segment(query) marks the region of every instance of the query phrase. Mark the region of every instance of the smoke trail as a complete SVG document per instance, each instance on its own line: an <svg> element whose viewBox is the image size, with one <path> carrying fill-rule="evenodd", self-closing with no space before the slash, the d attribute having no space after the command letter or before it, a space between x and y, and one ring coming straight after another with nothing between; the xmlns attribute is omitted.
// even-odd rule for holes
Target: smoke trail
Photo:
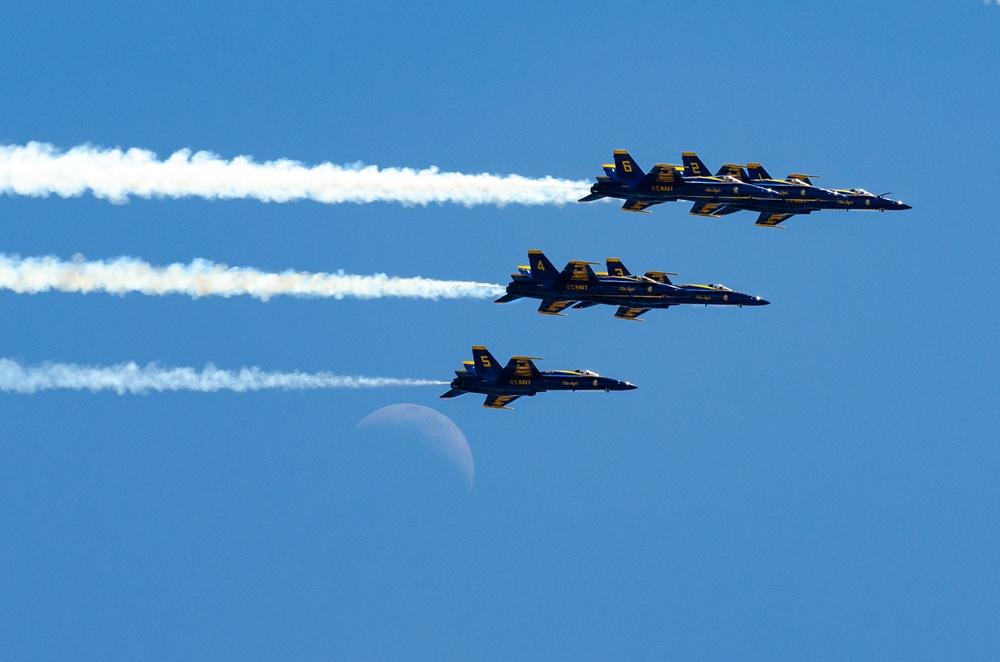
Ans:
<svg viewBox="0 0 1000 662"><path fill-rule="evenodd" d="M31 142L24 146L12 145L0 146L0 193L44 197L53 194L63 197L81 196L86 191L115 203L125 203L130 196L178 198L193 197L216 199L250 198L268 202L283 202L307 199L330 204L341 203L397 202L406 205L452 202L468 206L487 204L502 206L508 204L537 205L570 203L589 192L589 182L551 178L532 179L515 175L468 174L441 172L435 167L424 169L340 166L329 163L310 166L286 159L257 163L245 155L227 161L206 151L179 150L162 162L150 151L138 149L102 149L84 144L63 153L50 144Z"/></svg>
<svg viewBox="0 0 1000 662"><path fill-rule="evenodd" d="M249 268L236 268L199 259L186 265L178 263L158 268L135 258L121 257L114 260L85 262L79 255L69 262L51 256L24 258L0 254L0 289L32 294L52 290L83 293L102 292L121 295L132 291L150 295L185 294L194 297L247 295L266 301L271 297L281 295L307 298L316 297L341 299L347 297L366 299L389 297L430 299L447 298L486 298L502 295L505 290L501 285L463 281L443 281L418 277L410 278L389 277L384 274L361 275L297 272L268 273Z"/></svg>
<svg viewBox="0 0 1000 662"><path fill-rule="evenodd" d="M339 376L324 372L314 373L290 372L266 372L256 367L243 368L238 371L220 370L209 363L201 372L191 368L163 368L151 363L142 367L133 362L106 367L85 366L76 364L48 363L25 366L10 359L0 359L0 392L31 394L41 391L63 389L99 391L112 390L120 394L140 394L152 391L187 391L212 392L223 390L242 392L270 389L293 390L445 385L450 382L412 379L377 378L358 376Z"/></svg>

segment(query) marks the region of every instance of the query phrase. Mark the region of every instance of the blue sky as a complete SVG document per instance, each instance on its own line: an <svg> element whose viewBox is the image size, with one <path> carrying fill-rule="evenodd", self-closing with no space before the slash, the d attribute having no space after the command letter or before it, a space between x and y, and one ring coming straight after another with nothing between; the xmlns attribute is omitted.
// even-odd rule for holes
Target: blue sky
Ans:
<svg viewBox="0 0 1000 662"><path fill-rule="evenodd" d="M825 212L789 221L784 232L755 228L750 212L716 220L691 217L681 202L630 215L609 204L502 208L135 199L122 206L93 198L3 197L3 253L101 259L130 254L157 264L201 258L269 270L372 272L501 283L533 247L554 260L621 258L633 271L668 270L691 282L721 282L772 301L762 309L652 311L643 325L618 321L603 307L556 318L536 315L531 303L186 298L0 292L0 357L107 365L128 361L448 379L477 343L497 355L542 355L541 369L587 368L640 385L630 393L545 394L517 401L514 412L488 411L473 397L441 402L439 388L125 396L77 391L3 396L0 480L0 656L13 659L486 658L996 659L999 653L998 404L995 154L1000 7L963 2L808 3L476 3L339 4L39 2L10 7L0 29L0 143L144 147L165 156L182 147L234 156L588 179L621 147L645 167L694 149L709 166L759 160L774 174L816 172L820 184L893 192L914 210L891 214ZM467 493L412 439L375 447L353 428L372 411L397 402L432 406L459 425L475 457L475 487Z"/></svg>

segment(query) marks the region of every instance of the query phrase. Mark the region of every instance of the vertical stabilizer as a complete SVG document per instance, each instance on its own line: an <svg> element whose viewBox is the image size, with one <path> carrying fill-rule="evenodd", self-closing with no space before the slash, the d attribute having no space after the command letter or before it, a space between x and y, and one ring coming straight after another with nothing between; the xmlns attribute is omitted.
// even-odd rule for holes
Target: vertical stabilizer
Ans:
<svg viewBox="0 0 1000 662"><path fill-rule="evenodd" d="M544 282L552 281L558 276L559 272L543 253L541 250L529 250L528 255L531 274L532 278Z"/></svg>
<svg viewBox="0 0 1000 662"><path fill-rule="evenodd" d="M640 180L645 174L626 150L614 150L615 168L615 175L620 180Z"/></svg>
<svg viewBox="0 0 1000 662"><path fill-rule="evenodd" d="M615 258L607 258L606 262L608 275L615 277L627 277L632 275L619 259Z"/></svg>
<svg viewBox="0 0 1000 662"><path fill-rule="evenodd" d="M747 165L747 169L750 180L769 180L773 179L763 167L760 163L752 163Z"/></svg>
<svg viewBox="0 0 1000 662"><path fill-rule="evenodd" d="M684 168L684 175L689 176L700 177L711 176L711 172L694 152L685 152L681 154Z"/></svg>
<svg viewBox="0 0 1000 662"><path fill-rule="evenodd" d="M480 377L495 377L500 373L501 367L489 351L483 346L472 346L475 374Z"/></svg>

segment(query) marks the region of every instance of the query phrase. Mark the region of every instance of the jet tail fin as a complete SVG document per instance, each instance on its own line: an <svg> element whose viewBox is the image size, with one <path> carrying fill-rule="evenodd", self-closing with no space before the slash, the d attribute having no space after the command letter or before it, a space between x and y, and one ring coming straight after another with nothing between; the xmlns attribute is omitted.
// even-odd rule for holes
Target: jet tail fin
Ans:
<svg viewBox="0 0 1000 662"><path fill-rule="evenodd" d="M668 275L677 275L678 274L670 272L648 271L643 275L647 278L654 281L668 285L673 285Z"/></svg>
<svg viewBox="0 0 1000 662"><path fill-rule="evenodd" d="M811 178L819 178L819 176L814 175L800 174L796 173L792 173L788 175L787 179L792 180L798 180L808 185L812 185Z"/></svg>
<svg viewBox="0 0 1000 662"><path fill-rule="evenodd" d="M616 258L607 258L606 262L607 268L608 276L627 277L632 275L620 260Z"/></svg>
<svg viewBox="0 0 1000 662"><path fill-rule="evenodd" d="M747 171L750 181L759 180L768 180L773 179L760 163L751 163L747 165Z"/></svg>
<svg viewBox="0 0 1000 662"><path fill-rule="evenodd" d="M531 275L534 279L546 282L551 282L558 276L559 272L544 254L541 250L529 250L528 255Z"/></svg>
<svg viewBox="0 0 1000 662"><path fill-rule="evenodd" d="M494 377L499 374L501 368L497 361L489 351L483 346L472 346L474 371L476 375L482 377Z"/></svg>
<svg viewBox="0 0 1000 662"><path fill-rule="evenodd" d="M710 176L710 171L701 160L694 152L685 152L681 154L684 168L684 174L687 176Z"/></svg>
<svg viewBox="0 0 1000 662"><path fill-rule="evenodd" d="M599 280L596 274L590 265L595 263L574 260L569 262L560 274L558 280L560 283L597 284Z"/></svg>
<svg viewBox="0 0 1000 662"><path fill-rule="evenodd" d="M643 178L645 174L628 152L624 150L614 150L615 166L614 173L618 180L638 180Z"/></svg>
<svg viewBox="0 0 1000 662"><path fill-rule="evenodd" d="M732 177L743 182L748 182L749 178L745 169L741 166L737 164L724 164L715 175L718 177Z"/></svg>

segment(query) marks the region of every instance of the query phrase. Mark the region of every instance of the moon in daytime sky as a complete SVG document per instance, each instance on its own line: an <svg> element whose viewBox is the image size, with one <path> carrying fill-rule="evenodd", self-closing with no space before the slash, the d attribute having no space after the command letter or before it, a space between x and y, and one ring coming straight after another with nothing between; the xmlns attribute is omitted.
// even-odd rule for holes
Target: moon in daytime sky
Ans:
<svg viewBox="0 0 1000 662"><path fill-rule="evenodd" d="M471 489L474 479L474 464L471 449L464 435L457 425L446 416L431 408L415 404L406 403L386 406L373 412L362 419L355 427L356 431L376 431L390 435L393 439L401 442L418 444L447 463L460 477L467 489Z"/></svg>

